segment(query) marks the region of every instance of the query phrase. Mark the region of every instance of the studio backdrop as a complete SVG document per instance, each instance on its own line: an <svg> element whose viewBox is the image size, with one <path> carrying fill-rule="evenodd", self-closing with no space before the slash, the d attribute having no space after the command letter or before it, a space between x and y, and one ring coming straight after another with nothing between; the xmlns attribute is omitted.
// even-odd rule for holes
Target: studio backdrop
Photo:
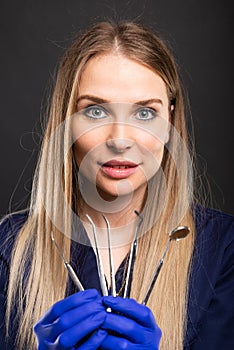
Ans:
<svg viewBox="0 0 234 350"><path fill-rule="evenodd" d="M52 0L24 1L11 0L0 2L0 31L1 49L0 61L1 76L0 83L1 95L0 156L0 217L10 211L21 209L28 205L33 174L43 131L44 114L50 89L54 82L56 66L74 36L81 30L95 22L110 19L117 21L130 19L146 25L156 30L169 45L176 58L190 106L187 110L188 120L192 114L200 175L209 182L212 195L211 205L233 214L234 204L233 128L233 81L234 75L233 64L234 60L233 49L233 5L231 1L205 0L182 0L178 1L160 0L99 1L83 0ZM208 195L210 188L206 185Z"/></svg>

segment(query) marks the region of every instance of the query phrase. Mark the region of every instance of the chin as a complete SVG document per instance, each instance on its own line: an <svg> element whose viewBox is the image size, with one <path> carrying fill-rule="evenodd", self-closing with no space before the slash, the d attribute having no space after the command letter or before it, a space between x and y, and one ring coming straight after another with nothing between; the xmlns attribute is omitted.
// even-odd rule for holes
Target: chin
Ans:
<svg viewBox="0 0 234 350"><path fill-rule="evenodd" d="M146 183L142 183L137 186L130 181L126 179L119 181L109 186L105 186L96 187L99 194L103 199L109 201L113 201L118 198L119 200L123 199L123 201L126 201L126 199L130 200L133 196L141 197L143 198L146 191L147 185Z"/></svg>
<svg viewBox="0 0 234 350"><path fill-rule="evenodd" d="M120 187L117 191L116 186L115 189L98 188L97 186L97 190L102 199L107 200L105 201L110 201L110 202L122 197L131 196L133 195L134 191L129 191L129 189L125 188L125 189Z"/></svg>

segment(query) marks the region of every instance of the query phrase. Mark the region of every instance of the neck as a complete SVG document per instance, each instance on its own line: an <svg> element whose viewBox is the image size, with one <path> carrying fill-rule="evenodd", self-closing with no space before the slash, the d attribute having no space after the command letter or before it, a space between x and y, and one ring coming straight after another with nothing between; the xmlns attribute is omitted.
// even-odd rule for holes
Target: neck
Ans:
<svg viewBox="0 0 234 350"><path fill-rule="evenodd" d="M91 218L95 226L98 237L100 247L107 247L107 227L106 222L103 217L104 214L110 225L111 239L113 247L119 247L128 245L132 242L139 219L135 211L141 212L143 204L143 195L141 199L139 196L133 195L130 203L121 209L111 212L111 202L109 211L102 212L90 206L86 203L83 204L82 209L81 218L91 240L92 241L93 234L92 233L92 226L86 216L87 215ZM120 198L124 201L126 199Z"/></svg>

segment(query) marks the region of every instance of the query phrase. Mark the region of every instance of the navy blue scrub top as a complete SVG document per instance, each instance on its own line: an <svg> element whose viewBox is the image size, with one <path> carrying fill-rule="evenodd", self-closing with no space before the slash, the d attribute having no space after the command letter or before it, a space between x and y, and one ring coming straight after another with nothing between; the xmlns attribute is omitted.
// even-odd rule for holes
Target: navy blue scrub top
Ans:
<svg viewBox="0 0 234 350"><path fill-rule="evenodd" d="M184 350L234 350L234 217L214 210L197 207L195 212L196 230L196 238L189 287L189 297L187 315L188 324L184 342ZM6 217L0 227L0 271L1 275L0 282L0 350L16 350L14 343L17 321L12 321L11 333L8 343L6 339L4 321L6 298L6 290L9 272L11 250L15 237L27 218L28 212L22 212ZM71 263L86 290L93 287L100 291L95 254L91 247L72 241L71 250ZM124 261L116 273L116 280L117 292L122 284L124 269ZM77 291L70 279L67 288L67 296ZM81 231L85 229L81 226Z"/></svg>

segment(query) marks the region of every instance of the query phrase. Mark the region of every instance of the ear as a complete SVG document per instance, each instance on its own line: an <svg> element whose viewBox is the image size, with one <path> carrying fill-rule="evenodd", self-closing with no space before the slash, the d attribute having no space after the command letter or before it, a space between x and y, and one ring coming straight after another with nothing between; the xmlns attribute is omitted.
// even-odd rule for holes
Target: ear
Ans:
<svg viewBox="0 0 234 350"><path fill-rule="evenodd" d="M165 138L165 144L168 143L168 142L170 138L171 123L172 121L172 114L174 110L175 106L174 108L174 105L171 105L170 108L169 116L168 125L167 134Z"/></svg>

